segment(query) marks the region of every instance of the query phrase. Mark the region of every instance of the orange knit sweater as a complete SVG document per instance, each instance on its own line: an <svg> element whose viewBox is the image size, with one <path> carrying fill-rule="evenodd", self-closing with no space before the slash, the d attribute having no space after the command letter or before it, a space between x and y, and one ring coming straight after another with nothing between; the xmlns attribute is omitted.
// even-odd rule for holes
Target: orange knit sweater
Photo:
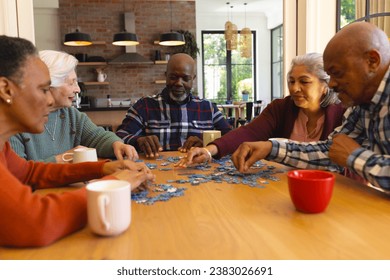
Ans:
<svg viewBox="0 0 390 280"><path fill-rule="evenodd" d="M67 235L84 227L87 221L86 206L86 192L85 188L61 194L51 194L43 196L33 193L33 189L57 187L72 183L94 179L102 176L102 166L105 162L93 162L74 164L61 164L27 161L19 157L10 147L8 142L0 153L0 246L29 247L47 245Z"/></svg>

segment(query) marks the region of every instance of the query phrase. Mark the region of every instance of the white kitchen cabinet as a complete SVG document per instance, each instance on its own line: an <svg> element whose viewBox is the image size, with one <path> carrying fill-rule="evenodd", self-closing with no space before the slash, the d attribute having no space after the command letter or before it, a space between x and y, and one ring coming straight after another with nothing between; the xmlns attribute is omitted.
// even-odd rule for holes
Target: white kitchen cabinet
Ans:
<svg viewBox="0 0 390 280"><path fill-rule="evenodd" d="M15 37L20 37L29 40L35 44L34 22L33 7L33 0L0 0L0 34Z"/></svg>

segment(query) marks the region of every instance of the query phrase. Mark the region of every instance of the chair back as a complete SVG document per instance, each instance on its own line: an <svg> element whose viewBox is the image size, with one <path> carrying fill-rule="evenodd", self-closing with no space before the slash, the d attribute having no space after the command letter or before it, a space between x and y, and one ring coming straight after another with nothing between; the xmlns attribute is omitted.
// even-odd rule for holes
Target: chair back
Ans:
<svg viewBox="0 0 390 280"><path fill-rule="evenodd" d="M260 115L262 107L261 108L262 100L257 100L256 102L255 100L256 107L255 105L254 113L254 117L258 117L256 116Z"/></svg>
<svg viewBox="0 0 390 280"><path fill-rule="evenodd" d="M246 121L249 122L252 120L253 112L253 102L247 102L246 105Z"/></svg>

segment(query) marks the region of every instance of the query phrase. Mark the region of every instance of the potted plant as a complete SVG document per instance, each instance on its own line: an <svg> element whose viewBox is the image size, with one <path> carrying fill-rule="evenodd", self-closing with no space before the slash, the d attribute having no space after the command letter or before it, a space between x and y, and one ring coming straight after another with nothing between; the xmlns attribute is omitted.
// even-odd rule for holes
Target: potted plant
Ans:
<svg viewBox="0 0 390 280"><path fill-rule="evenodd" d="M250 78L245 78L247 79L240 80L237 84L237 92L241 92L242 96L242 101L249 101L249 97L251 96L252 92L252 79Z"/></svg>
<svg viewBox="0 0 390 280"><path fill-rule="evenodd" d="M175 47L175 53L185 53L189 55L194 59L196 59L198 54L200 53L199 48L198 48L195 36L190 32L185 30L177 30L177 32L183 34L183 35L185 39L185 44L181 46Z"/></svg>
<svg viewBox="0 0 390 280"><path fill-rule="evenodd" d="M249 100L249 96L250 92L248 90L244 89L241 93L242 93L242 99L243 101L247 101Z"/></svg>

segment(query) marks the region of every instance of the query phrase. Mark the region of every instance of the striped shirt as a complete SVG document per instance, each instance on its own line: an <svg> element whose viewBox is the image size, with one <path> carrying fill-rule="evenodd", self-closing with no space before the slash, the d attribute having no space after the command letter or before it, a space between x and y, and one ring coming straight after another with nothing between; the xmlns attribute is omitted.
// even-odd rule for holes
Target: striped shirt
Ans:
<svg viewBox="0 0 390 280"><path fill-rule="evenodd" d="M270 154L267 159L279 162L299 168L312 168L327 169L333 171L341 171L342 168L331 162L328 156L328 151L331 144L333 135L340 133L346 134L357 142L361 147L357 149L348 157L347 162L348 168L361 176L375 186L390 191L390 117L389 113L390 99L390 67L387 71L369 105L361 105L353 107L346 111L343 124L330 134L328 139L324 141L301 143L297 142L283 143L272 141L273 146Z"/></svg>
<svg viewBox="0 0 390 280"><path fill-rule="evenodd" d="M190 94L187 102L183 104L179 104L171 99L167 87L162 92L154 96L144 97L137 101L128 111L125 118L116 133L124 142L132 145L138 149L136 141L139 137L154 135L158 137L163 150L176 150L183 145L187 138L191 136L196 136L202 139L202 132L205 130L220 130L222 135L231 130L230 126L224 117L214 104L207 100L197 98Z"/></svg>

